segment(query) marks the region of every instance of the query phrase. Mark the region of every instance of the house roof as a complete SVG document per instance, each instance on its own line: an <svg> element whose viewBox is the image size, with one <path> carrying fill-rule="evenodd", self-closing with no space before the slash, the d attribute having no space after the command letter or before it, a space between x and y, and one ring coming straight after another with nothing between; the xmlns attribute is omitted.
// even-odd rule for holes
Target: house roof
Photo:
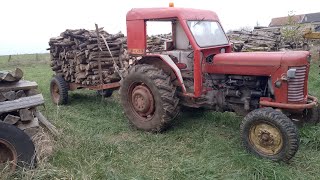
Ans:
<svg viewBox="0 0 320 180"><path fill-rule="evenodd" d="M304 18L303 19L302 23L307 23L320 22L320 12L316 13L314 13L306 14Z"/></svg>
<svg viewBox="0 0 320 180"><path fill-rule="evenodd" d="M293 22L298 23L312 23L319 22L320 24L320 12L316 13L313 13L297 15L293 15L292 18ZM284 17L281 17L273 18L270 23L269 26L270 27L276 27L283 26L287 24L288 24L288 16Z"/></svg>
<svg viewBox="0 0 320 180"><path fill-rule="evenodd" d="M287 15L286 17L282 17L272 18L271 23L270 21L269 27L272 27L283 26L287 24L288 24L289 18ZM292 17L292 21L295 23L301 23L305 15L293 15Z"/></svg>

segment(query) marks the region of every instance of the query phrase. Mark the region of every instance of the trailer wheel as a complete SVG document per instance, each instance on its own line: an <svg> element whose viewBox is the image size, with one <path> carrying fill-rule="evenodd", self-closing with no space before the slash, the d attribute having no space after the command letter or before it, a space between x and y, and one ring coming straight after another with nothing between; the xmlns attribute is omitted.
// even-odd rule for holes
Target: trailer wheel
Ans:
<svg viewBox="0 0 320 180"><path fill-rule="evenodd" d="M240 127L243 144L246 149L250 152L256 155L261 157L270 159L274 161L283 161L287 162L294 156L298 149L299 145L299 138L297 129L293 122L284 114L271 108L260 108L262 109L257 109L249 113L244 119Z"/></svg>
<svg viewBox="0 0 320 180"><path fill-rule="evenodd" d="M306 109L305 112L305 122L313 124L315 124L319 123L320 119L320 110L319 106L316 106L310 109Z"/></svg>
<svg viewBox="0 0 320 180"><path fill-rule="evenodd" d="M113 93L113 90L111 89L105 89L103 90L98 90L97 93L99 96L107 97L111 97Z"/></svg>
<svg viewBox="0 0 320 180"><path fill-rule="evenodd" d="M68 100L68 86L66 82L63 77L59 76L56 76L51 80L50 87L51 98L54 104L60 105L67 104Z"/></svg>
<svg viewBox="0 0 320 180"><path fill-rule="evenodd" d="M10 168L8 169L11 173L12 172L18 167L27 168L31 168L35 167L36 161L35 151L35 147L30 137L21 130L15 126L0 122L0 164L8 163L9 161Z"/></svg>
<svg viewBox="0 0 320 180"><path fill-rule="evenodd" d="M169 124L177 115L179 111L179 107L178 106L179 100L176 96L176 87L173 86L171 82L170 77L161 70L152 65L140 64L132 67L129 71L128 75L121 81L120 92L120 97L121 103L124 109L124 113L128 119L130 123L134 125L138 129L147 131L156 132L160 132L166 129Z"/></svg>

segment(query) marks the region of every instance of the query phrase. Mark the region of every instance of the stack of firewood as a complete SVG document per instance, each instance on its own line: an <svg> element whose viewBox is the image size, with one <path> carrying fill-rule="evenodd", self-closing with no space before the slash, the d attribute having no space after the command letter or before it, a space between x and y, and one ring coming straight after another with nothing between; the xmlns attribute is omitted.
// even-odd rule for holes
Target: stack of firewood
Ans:
<svg viewBox="0 0 320 180"><path fill-rule="evenodd" d="M242 30L236 31L232 31L228 33L227 34L230 40L234 45L234 51L238 51L236 52L243 51L276 51L279 49L279 45L281 41L281 35L280 31L276 30L275 30L254 29L253 31Z"/></svg>
<svg viewBox="0 0 320 180"><path fill-rule="evenodd" d="M152 52L163 51L164 49L164 42L166 41L170 41L172 40L172 36L170 32L169 34L163 34L148 36L147 39L147 48L148 52Z"/></svg>
<svg viewBox="0 0 320 180"><path fill-rule="evenodd" d="M68 82L73 82L85 85L97 85L101 83L107 83L119 81L120 77L116 71L114 64L121 68L124 68L128 66L129 57L126 50L126 39L122 33L120 32L116 34L109 34L101 28L100 29L91 31L83 29L71 30L69 29L62 33L61 33L59 37L51 38L49 42L50 48L49 48L51 56L51 64L52 70L56 72L57 75L61 75ZM107 45L110 47L108 51ZM102 77L102 80L99 78Z"/></svg>
<svg viewBox="0 0 320 180"><path fill-rule="evenodd" d="M250 51L276 51L288 49L295 49L299 50L302 49L305 42L301 35L300 39L299 36L295 38L295 41L289 38L286 38L286 35L282 32L281 28L258 28L251 31L245 30L231 31L227 33L227 35L233 44L233 50L236 51L245 51L243 52Z"/></svg>
<svg viewBox="0 0 320 180"><path fill-rule="evenodd" d="M0 77L8 77L6 78L0 78L0 121L16 126L25 132L30 136L32 136L38 132L39 126L39 117L43 119L43 117L39 111L37 111L36 107L43 104L44 102L43 96L37 92L37 83L23 80L19 80L22 76L22 70L17 70L12 73L7 71L0 71ZM15 72L19 72L18 76Z"/></svg>

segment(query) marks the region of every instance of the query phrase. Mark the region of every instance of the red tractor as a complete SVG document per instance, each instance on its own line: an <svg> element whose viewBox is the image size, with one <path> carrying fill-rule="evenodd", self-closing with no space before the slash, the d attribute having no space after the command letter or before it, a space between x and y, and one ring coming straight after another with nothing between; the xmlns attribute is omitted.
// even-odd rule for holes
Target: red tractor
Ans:
<svg viewBox="0 0 320 180"><path fill-rule="evenodd" d="M308 51L283 52L232 53L232 45L227 38L216 13L207 10L203 10L169 7L167 8L140 8L130 10L126 15L128 52L139 59L133 63L125 77L120 82L120 89L121 101L126 117L137 128L145 131L158 132L164 130L167 126L179 113L179 106L184 106L196 108L204 107L218 111L231 111L244 117L240 127L243 144L246 149L256 155L277 161L287 161L293 157L298 150L299 142L298 131L293 121L318 121L317 98L308 95L308 75L311 57ZM147 45L146 24L149 21L164 21L171 22L172 28L172 40L164 43L165 50L157 52L147 52Z"/></svg>

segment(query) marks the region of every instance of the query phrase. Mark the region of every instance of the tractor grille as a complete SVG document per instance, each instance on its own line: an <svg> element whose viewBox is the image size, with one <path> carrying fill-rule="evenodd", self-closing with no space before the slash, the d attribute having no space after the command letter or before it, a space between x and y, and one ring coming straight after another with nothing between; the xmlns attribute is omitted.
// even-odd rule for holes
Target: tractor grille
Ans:
<svg viewBox="0 0 320 180"><path fill-rule="evenodd" d="M295 78L289 79L288 84L288 101L291 102L299 102L304 100L304 91L305 79L307 68L306 66L302 66L298 67L290 67L290 69L296 69L296 73Z"/></svg>

